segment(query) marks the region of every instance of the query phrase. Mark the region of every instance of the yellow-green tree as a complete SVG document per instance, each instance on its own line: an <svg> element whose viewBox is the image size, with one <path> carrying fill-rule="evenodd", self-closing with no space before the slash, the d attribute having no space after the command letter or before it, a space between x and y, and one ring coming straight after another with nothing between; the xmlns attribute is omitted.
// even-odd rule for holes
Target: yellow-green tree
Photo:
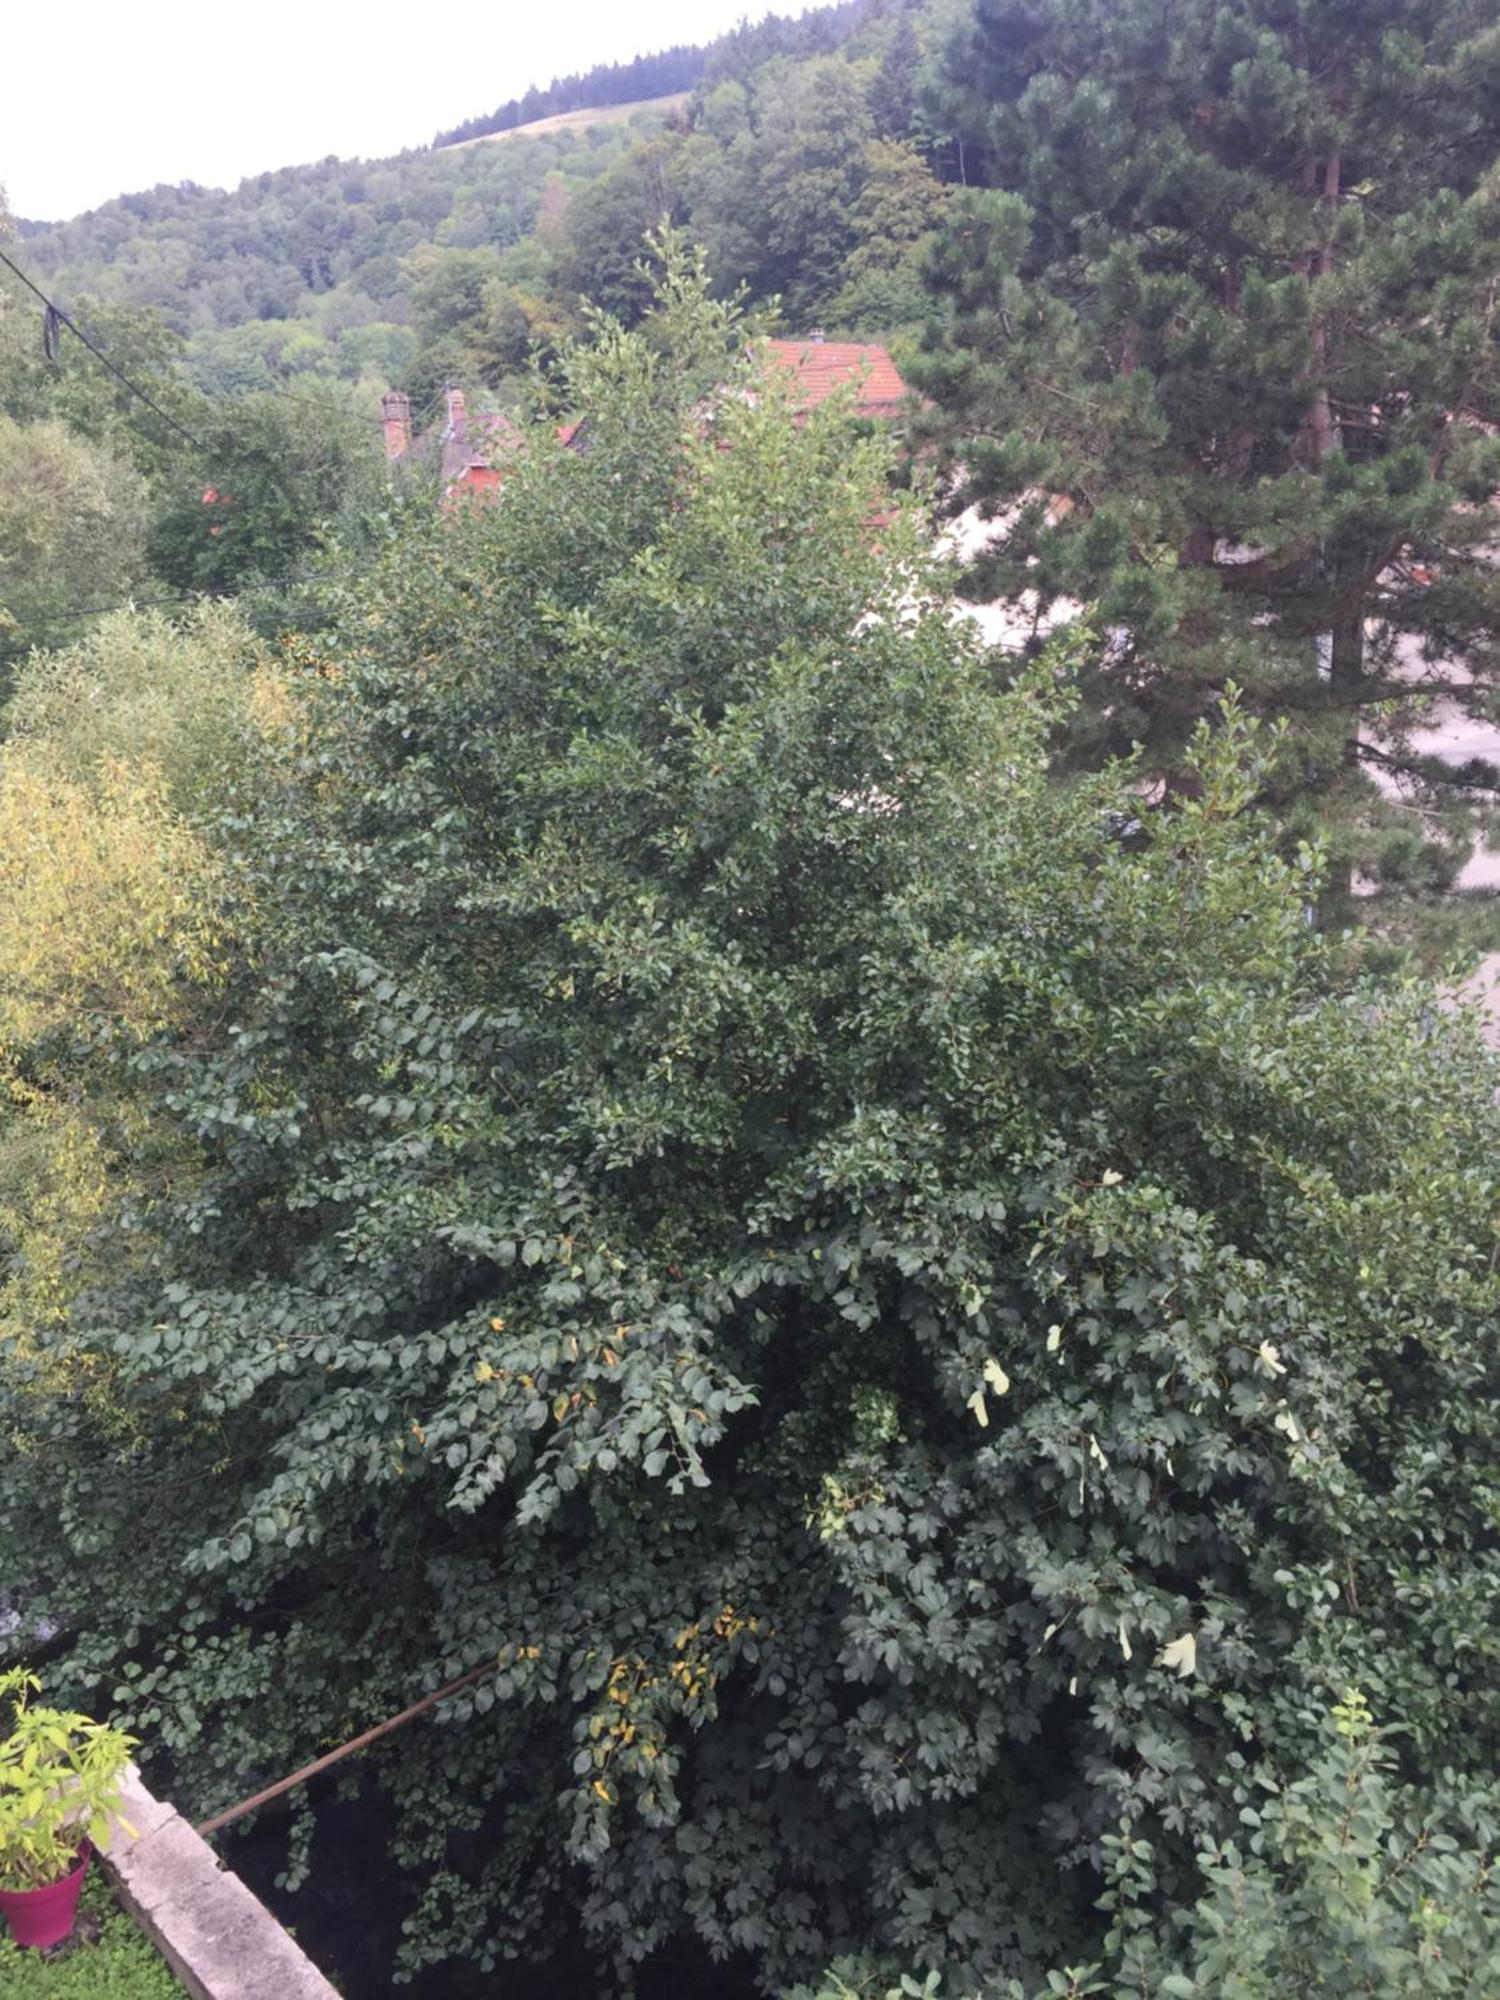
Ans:
<svg viewBox="0 0 1500 2000"><path fill-rule="evenodd" d="M93 1274L89 1248L98 1218L154 1172L182 1172L189 1156L180 1145L163 1151L154 1122L122 1075L120 1053L179 1031L213 1001L235 946L230 874L201 821L227 803L250 775L258 750L290 717L288 696L231 610L209 606L180 629L159 616L124 613L108 618L85 644L57 655L35 654L21 671L0 754L0 1340L23 1350Z"/></svg>

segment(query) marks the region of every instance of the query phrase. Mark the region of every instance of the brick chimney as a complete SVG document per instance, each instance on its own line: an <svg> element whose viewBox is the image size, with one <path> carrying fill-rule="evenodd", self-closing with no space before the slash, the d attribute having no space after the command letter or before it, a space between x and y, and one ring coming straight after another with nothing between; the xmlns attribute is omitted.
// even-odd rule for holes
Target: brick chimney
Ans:
<svg viewBox="0 0 1500 2000"><path fill-rule="evenodd" d="M470 464L470 447L465 398L462 390L450 385L446 390L446 420L441 449L441 474L446 487L463 478Z"/></svg>
<svg viewBox="0 0 1500 2000"><path fill-rule="evenodd" d="M383 396L382 409L385 445L388 460L398 460L409 451L411 443L410 404L408 396L397 390Z"/></svg>

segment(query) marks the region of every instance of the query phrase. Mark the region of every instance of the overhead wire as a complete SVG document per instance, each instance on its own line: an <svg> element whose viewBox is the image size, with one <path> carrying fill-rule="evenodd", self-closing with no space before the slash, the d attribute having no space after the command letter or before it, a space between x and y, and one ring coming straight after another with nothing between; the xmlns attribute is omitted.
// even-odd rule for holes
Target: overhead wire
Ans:
<svg viewBox="0 0 1500 2000"><path fill-rule="evenodd" d="M164 409L143 389L129 378L103 350L81 330L74 320L41 290L4 250L0 248L0 260L42 303L50 317L48 323L66 327L129 391L149 408L164 422L198 450L213 457L213 449Z"/></svg>
<svg viewBox="0 0 1500 2000"><path fill-rule="evenodd" d="M107 616L120 611L158 608L169 605L190 605L205 602L228 602L263 591L289 590L306 584L344 580L371 573L354 567L285 573L278 577L247 578L232 590L207 588L169 592L148 597L132 596L108 605L69 608L50 615L47 625L62 628L84 619ZM0 662L22 658L34 651L47 651L61 644L73 644L77 641L37 640L0 650Z"/></svg>
<svg viewBox="0 0 1500 2000"><path fill-rule="evenodd" d="M165 411L123 373L96 342L90 339L70 316L43 292L27 274L1 250L0 259L43 304L46 312L46 349L49 359L56 359L56 327L65 326L129 389L183 436L203 450L211 449ZM324 410L327 406L314 398L267 384L254 393L271 395L314 409ZM366 417L351 413L361 422L383 427L384 417ZM231 405L237 399L225 397L219 400Z"/></svg>
<svg viewBox="0 0 1500 2000"><path fill-rule="evenodd" d="M192 432L119 368L103 349L85 333L65 310L56 304L2 248L0 260L43 305L46 351L55 360L58 328L65 327L138 400L210 460L222 454ZM170 604L187 604L208 599L225 599L262 589L278 589L359 574L351 570L324 570L295 573L276 578L248 580L235 592L206 590L169 592L147 598L131 597L110 605L74 608L56 613L47 623L58 627L121 610L158 607ZM327 408L317 400L273 387L263 391L311 408ZM424 423L438 412L444 393L441 389L417 412L416 423ZM38 641L0 650L0 663L23 657L37 649ZM278 485L283 484L280 469L268 467ZM383 426L385 418L359 419Z"/></svg>

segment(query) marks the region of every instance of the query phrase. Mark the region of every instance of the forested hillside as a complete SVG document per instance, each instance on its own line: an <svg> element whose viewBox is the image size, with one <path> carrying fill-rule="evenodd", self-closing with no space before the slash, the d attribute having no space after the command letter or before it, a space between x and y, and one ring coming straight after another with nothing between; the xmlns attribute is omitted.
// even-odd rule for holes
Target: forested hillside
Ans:
<svg viewBox="0 0 1500 2000"><path fill-rule="evenodd" d="M27 263L71 304L102 302L150 309L184 341L189 375L204 390L229 395L309 376L412 387L411 367L425 339L447 329L442 294L482 264L484 280L507 273L513 295L549 294L551 253L571 201L628 151L638 135L613 126L531 139L507 146L412 152L378 164L328 162L262 174L230 193L187 186L133 194L56 229L25 232Z"/></svg>
<svg viewBox="0 0 1500 2000"><path fill-rule="evenodd" d="M795 18L772 16L753 24L747 20L728 35L706 46L678 46L622 64L600 65L586 72L554 80L545 88L535 86L485 116L475 117L437 134L433 145L443 146L506 131L551 115L588 107L606 107L693 89L707 76L711 83L748 70L778 55L796 58L835 52L848 32L864 18L879 18L887 9L886 0L840 0L840 4L815 8Z"/></svg>
<svg viewBox="0 0 1500 2000"><path fill-rule="evenodd" d="M631 270L643 230L666 216L693 226L727 285L745 279L757 295L788 291L792 316L881 331L921 314L903 252L935 214L939 188L911 150L918 50L908 12L863 0L800 19L745 28L667 67L640 65L627 88L640 99L699 84L687 117L666 133L610 126L524 138L515 144L413 152L382 162L325 162L256 176L229 193L186 185L131 194L60 226L23 225L30 265L70 301L93 300L153 308L186 342L187 367L203 389L233 393L309 375L393 384L421 395L453 368L495 385L574 318L580 293L609 306L641 306ZM615 72L587 72L441 137L464 138L581 105L629 102Z"/></svg>
<svg viewBox="0 0 1500 2000"><path fill-rule="evenodd" d="M910 247L939 214L942 192L926 156L915 149L918 30L937 32L931 8L858 0L798 19L744 27L706 48L568 79L439 137L461 139L585 104L613 105L697 85L686 115L669 123L647 111L636 124L523 137L508 146L418 150L381 162L334 161L260 174L229 193L186 185L140 191L60 226L23 225L29 266L69 301L151 308L182 339L189 378L209 393L234 394L308 378L364 382L369 393L399 385L424 402L448 376L495 389L576 322L580 296L633 315L645 296L633 269L644 231L665 219L685 224L707 247L720 284L746 283L758 299L781 293L794 331L821 317L830 328L885 333L920 319L924 308Z"/></svg>
<svg viewBox="0 0 1500 2000"><path fill-rule="evenodd" d="M515 404L528 371L584 326L584 300L634 322L652 282L640 267L648 230L680 223L704 246L716 287L780 309L784 326L887 335L916 328L932 308L919 271L919 242L944 212L940 149L925 144L920 99L947 31L933 8L860 0L789 22L771 18L700 50L700 87L683 113L518 137L512 143L415 150L382 162L325 162L259 174L230 192L185 185L133 193L59 226L19 223L20 266L149 394L152 407L132 398L69 336L53 361L43 355L40 305L13 273L0 268L0 412L22 431L0 431L0 452L18 485L40 481L72 496L52 530L31 524L0 579L0 671L34 639L57 641L82 629L68 613L136 591L232 589L301 569L379 497L378 413L383 390L403 388L422 423L448 382L465 386L480 404ZM604 72L559 86L568 99L616 94Z"/></svg>
<svg viewBox="0 0 1500 2000"><path fill-rule="evenodd" d="M632 105L643 100L692 90L702 79L709 55L706 47L681 45L622 64L599 65L589 71L554 80L544 88L535 86L486 115L477 116L436 134L432 143L438 149L508 132L551 116L586 109Z"/></svg>

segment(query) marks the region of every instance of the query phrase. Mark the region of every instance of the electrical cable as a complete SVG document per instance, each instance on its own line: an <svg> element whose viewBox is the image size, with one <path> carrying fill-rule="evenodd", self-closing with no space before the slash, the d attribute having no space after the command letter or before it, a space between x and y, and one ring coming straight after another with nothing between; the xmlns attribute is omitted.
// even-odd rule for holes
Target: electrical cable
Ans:
<svg viewBox="0 0 1500 2000"><path fill-rule="evenodd" d="M45 347L50 359L56 355L58 329L65 326L130 392L187 441L211 460L218 454L160 406L147 392L134 383L80 327L0 248L0 261L40 300L44 308ZM243 584L238 592L190 591L169 593L148 598L129 598L113 605L77 608L57 613L47 623L61 625L130 608L150 608L174 603L183 604L216 597L225 599L259 589L289 588L298 584L358 574L351 571L314 571ZM38 647L32 643L0 650L0 663L24 657ZM272 387L265 392L315 408L323 408L312 399ZM423 422L439 408L444 392L440 390L419 412L418 422ZM278 469L271 467L272 477L291 500ZM360 419L382 425L384 418Z"/></svg>
<svg viewBox="0 0 1500 2000"><path fill-rule="evenodd" d="M129 378L77 325L62 309L58 307L4 251L0 249L0 260L40 301L59 326L65 327L136 397L148 407L163 421L198 450L212 457L213 449L161 407L154 399Z"/></svg>
<svg viewBox="0 0 1500 2000"><path fill-rule="evenodd" d="M0 261L42 302L47 314L46 327L51 330L54 324L67 327L80 341L128 390L211 462L219 453L166 411L124 373L95 342L88 337L66 313L62 311L4 251L0 249ZM294 509L298 503L283 469L267 463L266 468L273 482ZM230 452L227 456L232 460L236 454ZM246 455L239 454L242 463Z"/></svg>
<svg viewBox="0 0 1500 2000"><path fill-rule="evenodd" d="M212 456L214 450L163 409L142 389L123 373L102 349L1 250L0 259L44 305L44 349L49 359L57 360L58 328L65 327L135 395L175 430L200 450ZM309 397L268 384L252 394L268 394L326 414L329 406ZM349 411L354 420L380 428L386 423L384 417L367 417ZM238 399L226 397L218 400L231 408Z"/></svg>
<svg viewBox="0 0 1500 2000"><path fill-rule="evenodd" d="M65 626L77 620L106 616L118 611L154 608L175 604L189 605L207 601L232 602L260 591L287 590L304 584L353 578L370 572L357 569L333 569L288 573L279 577L247 579L232 590L205 588L172 592L148 597L131 597L110 605L72 608L52 614L46 622L51 626ZM72 645L78 641L38 641L0 650L0 663L25 657L34 651L56 650L59 645Z"/></svg>

